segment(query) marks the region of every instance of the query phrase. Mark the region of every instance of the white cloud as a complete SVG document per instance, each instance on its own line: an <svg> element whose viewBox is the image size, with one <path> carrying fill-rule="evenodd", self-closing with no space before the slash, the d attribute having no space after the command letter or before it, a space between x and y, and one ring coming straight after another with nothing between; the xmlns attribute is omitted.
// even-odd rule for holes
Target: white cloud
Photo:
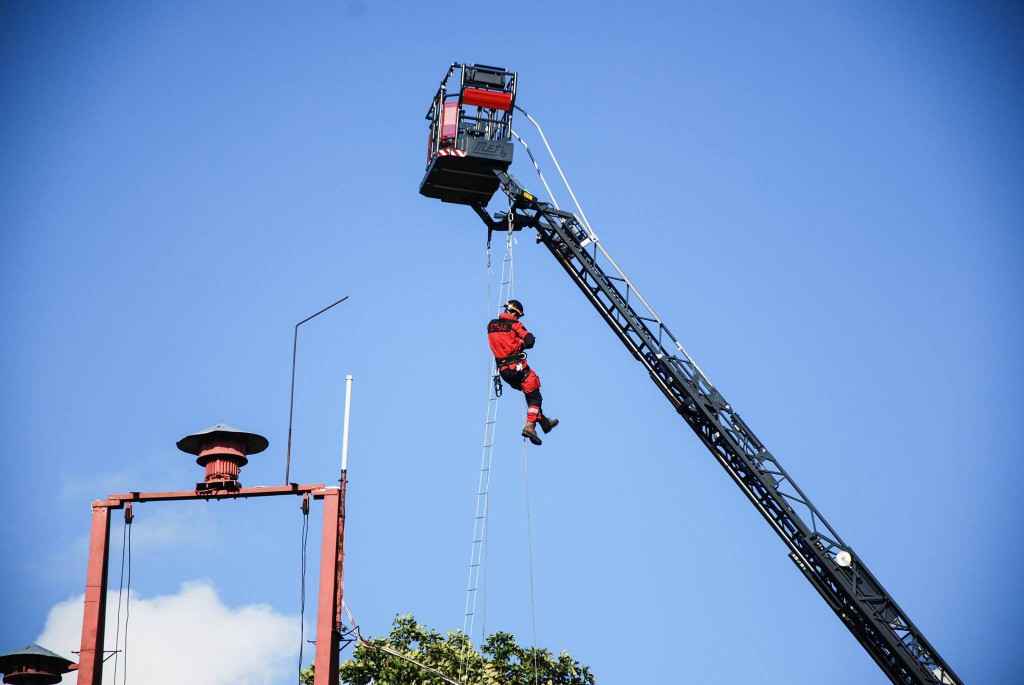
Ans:
<svg viewBox="0 0 1024 685"><path fill-rule="evenodd" d="M269 605L255 604L234 608L224 606L210 580L184 582L178 594L145 599L131 593L127 649L119 658L117 680L120 684L127 667L128 681L136 685L232 685L236 684L269 685L297 681L297 660L299 645L299 618L276 613ZM44 630L36 643L67 658L78 661L73 651L80 648L84 596L80 595L54 606L49 613ZM114 649L117 616L117 593L110 593L107 610L106 649ZM113 684L115 658L105 663L104 680ZM76 673L64 677L63 684L77 683ZM121 642L124 647L124 610L122 606Z"/></svg>

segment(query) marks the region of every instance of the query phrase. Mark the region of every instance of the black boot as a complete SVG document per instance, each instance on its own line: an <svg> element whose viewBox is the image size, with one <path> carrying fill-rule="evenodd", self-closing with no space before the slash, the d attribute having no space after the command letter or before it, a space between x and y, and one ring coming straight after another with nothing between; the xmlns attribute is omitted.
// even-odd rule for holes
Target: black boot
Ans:
<svg viewBox="0 0 1024 685"><path fill-rule="evenodd" d="M556 427L559 423L559 419L550 419L544 416L542 416L539 420L540 425L544 433L547 434Z"/></svg>
<svg viewBox="0 0 1024 685"><path fill-rule="evenodd" d="M535 431L535 422L527 422L521 434L523 437L527 438L535 445L541 445L542 441Z"/></svg>

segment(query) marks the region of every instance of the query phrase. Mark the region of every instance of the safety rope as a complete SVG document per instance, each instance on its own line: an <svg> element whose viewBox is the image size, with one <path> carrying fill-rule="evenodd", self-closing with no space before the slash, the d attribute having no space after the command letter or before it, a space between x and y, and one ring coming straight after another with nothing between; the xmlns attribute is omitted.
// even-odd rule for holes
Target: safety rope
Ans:
<svg viewBox="0 0 1024 685"><path fill-rule="evenodd" d="M487 362L487 405L484 428L484 435L476 503L463 628L463 632L469 639L460 657L459 678L465 680L468 670L466 656L473 639L478 603L480 607L482 637L486 636L486 616L489 494L495 436L499 405L497 399L501 396L502 388L493 358L489 354ZM510 207L505 246L497 292L497 300L493 300L494 292L494 270L492 264L491 237L489 232L487 247L487 296L486 309L488 318L492 317L495 310L514 295L514 238L511 207Z"/></svg>
<svg viewBox="0 0 1024 685"><path fill-rule="evenodd" d="M124 642L124 662L123 683L127 683L127 665L128 647L131 591L132 567L132 557L131 552L132 548L131 541L132 537L131 528L131 520L129 516L128 525L128 559L127 582L125 592L125 619Z"/></svg>
<svg viewBox="0 0 1024 685"><path fill-rule="evenodd" d="M531 611L534 676L535 685L539 682L539 675L537 657L537 638L534 581L532 550L532 523L529 490L529 481L527 451L526 443L524 437L523 446L523 455L525 496L527 519L527 532Z"/></svg>
<svg viewBox="0 0 1024 685"><path fill-rule="evenodd" d="M534 680L537 685L539 678L536 647L536 621L532 548L532 526L531 519L528 477L528 464L526 440L524 436L522 441L524 472L524 477L527 523L528 563L530 583L530 595L532 634L534 658ZM509 296L505 301L514 297L514 279L512 274L514 265L512 254L512 245L514 233L514 208L512 198L510 197L507 218L508 225L507 234L507 252L510 264L509 289ZM521 421L524 425L526 421L527 410L526 406L521 406Z"/></svg>
<svg viewBox="0 0 1024 685"><path fill-rule="evenodd" d="M526 438L524 437L522 441L524 472L524 477L527 523L528 563L530 583L530 595L532 634L534 649L534 680L536 685L539 680L536 646L536 618L532 550L532 524L531 519L528 477L528 464ZM514 232L514 208L512 199L510 196L507 217L507 238L506 253L509 263L509 279L508 296L502 302L514 298L514 258L513 254ZM526 421L527 408L521 404L521 421L524 425ZM481 637L485 637L485 632Z"/></svg>

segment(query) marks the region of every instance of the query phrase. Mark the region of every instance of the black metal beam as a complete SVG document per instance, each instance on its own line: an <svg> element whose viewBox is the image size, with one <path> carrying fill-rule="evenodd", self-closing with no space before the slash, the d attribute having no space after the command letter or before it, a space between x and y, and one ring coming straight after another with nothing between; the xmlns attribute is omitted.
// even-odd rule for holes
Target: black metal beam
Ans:
<svg viewBox="0 0 1024 685"><path fill-rule="evenodd" d="M652 380L790 550L790 558L893 683L910 685L959 684L959 679L853 551L841 539L768 450L706 378L660 319L650 310L624 277L609 274L600 264L603 253L574 215L537 200L505 172L496 171L503 191L509 196L514 228L531 228L629 351L644 366ZM491 220L482 205L473 209L492 231L508 226L507 219Z"/></svg>

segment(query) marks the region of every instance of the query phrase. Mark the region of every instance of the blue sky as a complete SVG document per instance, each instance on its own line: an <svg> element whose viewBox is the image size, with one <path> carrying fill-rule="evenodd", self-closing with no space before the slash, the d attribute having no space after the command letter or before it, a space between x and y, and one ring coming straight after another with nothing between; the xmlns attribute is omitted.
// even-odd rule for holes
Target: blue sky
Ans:
<svg viewBox="0 0 1024 685"><path fill-rule="evenodd" d="M69 657L77 645L91 501L115 492L188 489L202 474L174 441L220 421L265 435L272 445L241 472L245 486L283 482L293 325L344 295L350 300L300 329L291 480L330 483L339 471L345 374L354 374L346 598L365 634L379 634L405 612L442 631L461 627L485 406L487 289L483 228L471 211L420 197L428 104L451 61L495 64L520 71L519 104L541 123L602 242L737 411L965 682L1010 682L1020 676L1012 654L1024 626L1016 540L1021 526L1020 361L1024 195L1024 11L1019 3L558 3L470 6L352 0L330 3L3 3L0 7L0 316L0 426L6 439L0 651L36 641ZM600 682L883 683L886 679L789 561L778 540L546 253L524 235L516 249L516 295L526 304L548 411L564 424L528 457L535 616L531 610L519 397L504 396L493 478L486 625L537 643L589 663ZM297 665L301 520L294 500L140 506L133 529L131 672L135 683L175 682L172 664L187 664L209 639L232 637L228 669L209 682L288 682ZM533 190L541 189L520 148L514 171ZM319 509L311 529L309 586L315 585ZM112 578L118 575L122 527L115 521ZM536 150L540 141L522 118L515 127Z"/></svg>

